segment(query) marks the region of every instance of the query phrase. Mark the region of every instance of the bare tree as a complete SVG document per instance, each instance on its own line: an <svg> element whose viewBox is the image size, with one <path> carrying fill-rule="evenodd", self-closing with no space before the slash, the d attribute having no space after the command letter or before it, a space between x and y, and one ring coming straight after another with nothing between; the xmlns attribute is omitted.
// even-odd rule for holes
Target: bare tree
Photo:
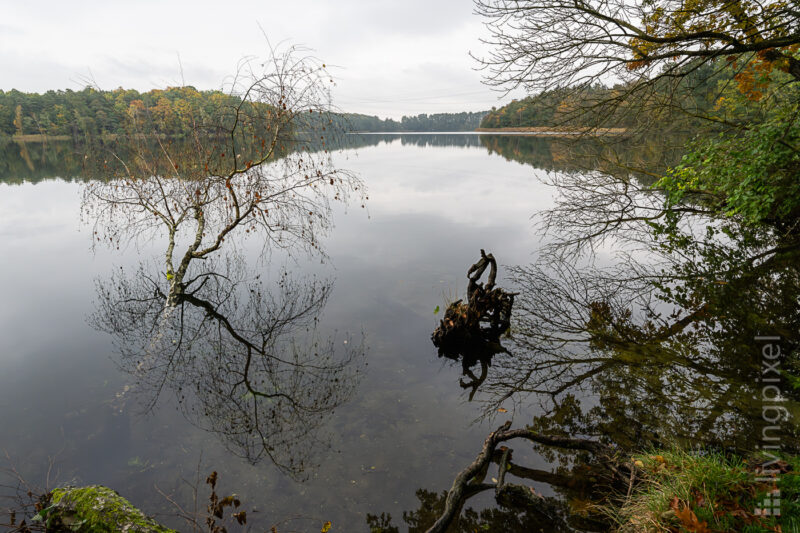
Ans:
<svg viewBox="0 0 800 533"><path fill-rule="evenodd" d="M356 385L361 351L357 342L343 352L334 346L333 337L316 336L316 323L330 292L330 282L292 280L285 274L274 281L275 289L265 290L260 277L248 272L236 243L251 236L262 244L262 253L274 248L323 254L320 238L332 227L332 202L347 202L353 194L364 197L360 179L335 165L327 146L338 133L333 126L328 74L324 64L298 47L272 51L266 61L244 60L228 83L229 97L220 99L208 122L196 122L192 116L184 117L188 139L175 139L166 135L158 117L131 109L128 136L109 144L91 143L85 164L92 178L84 187L83 215L94 227L93 242L115 246L164 239L163 269L142 268L130 278L121 272L98 285L98 310L93 319L94 326L114 336L121 354L121 364L150 395L147 407L152 409L164 388L173 391L192 422L221 436L229 449L255 463L266 456L290 475L301 475L317 445L326 443L319 430L328 414L350 397Z"/></svg>
<svg viewBox="0 0 800 533"><path fill-rule="evenodd" d="M222 102L211 124L190 123L191 138L188 143L175 143L161 134L155 117L131 115L131 136L111 146L91 146L87 158L87 168L99 174L84 189L83 214L94 226L95 242L117 245L166 235L165 274L171 285L167 305L174 305L191 262L212 256L226 240L256 234L262 237L268 245L320 250L320 236L331 228L330 201L347 201L351 193L361 194L364 188L354 175L335 166L326 145L335 134L330 117L332 109L328 84L332 82L324 64L295 46L284 51L274 50L267 61L245 60L229 83L234 105ZM185 250L175 251L185 241Z"/></svg>
<svg viewBox="0 0 800 533"><path fill-rule="evenodd" d="M758 65L759 76L774 69L786 72L790 80L800 81L800 60L795 56L800 40L800 12L792 2L765 3L752 0L701 0L694 2L667 0L640 2L625 0L571 0L554 2L542 0L475 0L475 12L484 18L490 36L483 41L491 47L486 56L477 58L485 73L485 83L502 90L522 88L530 94L549 93L559 102L555 120L558 125L600 131L607 127L624 127L628 136L647 132L656 126L660 134L687 121L704 121L708 126L721 127L725 122L710 114L697 96L707 92L713 101L718 97L716 80L741 74L750 65Z"/></svg>
<svg viewBox="0 0 800 533"><path fill-rule="evenodd" d="M577 85L587 85L603 80L622 81L655 76L668 77L678 74L694 59L712 59L759 52L800 81L800 62L792 53L800 40L800 10L791 2L764 3L752 0L701 0L689 3L677 0L638 2L623 0L570 0L566 1L532 0L476 0L476 12L484 17L491 36L484 41L492 47L492 53L481 61L487 70L486 82L496 86L525 88L532 92Z"/></svg>

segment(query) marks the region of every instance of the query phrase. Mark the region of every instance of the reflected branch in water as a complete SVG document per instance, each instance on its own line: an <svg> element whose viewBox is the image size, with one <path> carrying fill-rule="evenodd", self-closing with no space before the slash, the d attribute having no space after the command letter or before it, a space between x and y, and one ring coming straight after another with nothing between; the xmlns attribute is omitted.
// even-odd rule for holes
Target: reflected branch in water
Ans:
<svg viewBox="0 0 800 533"><path fill-rule="evenodd" d="M707 229L707 238L686 240L679 248L654 244L646 261L633 255L613 265L579 264L564 255L547 254L536 264L512 267L512 282L518 292L508 353L494 359L475 398L484 404L484 416L493 417L502 403L511 398L518 406L538 403L541 409L521 435L537 435L592 442L610 451L599 460L564 449L557 440L531 439L534 450L559 467L551 473L513 465L514 475L547 483L571 502L583 500L590 508L622 494L634 483L625 459L634 451L656 447L709 448L744 454L757 450L767 434L791 454L800 446L794 415L782 420L765 420L762 411L762 360L757 337L767 330L781 335L782 368L797 368L800 288L796 253L790 246L778 251L775 243L754 237L748 228L737 231L729 230L723 240ZM439 512L439 531L462 511L449 500L464 501L471 493L465 488L483 478L473 475L474 463L458 477ZM793 415L800 413L800 397L788 381L781 384L781 408ZM580 517L580 504L565 513L565 525ZM598 527L589 513L589 522L574 526L581 531ZM494 486L474 486L475 490L490 490L503 482L500 475ZM487 443L508 431L502 428L488 437Z"/></svg>
<svg viewBox="0 0 800 533"><path fill-rule="evenodd" d="M555 207L537 215L541 229L550 237L533 265L512 267L512 278L520 294L508 346L514 357L496 357L483 385L480 400L485 402L488 416L508 397L519 403L537 400L546 414L538 419L536 428L602 436L630 449L676 440L686 445L709 444L751 451L763 427L759 397L760 360L755 338L766 333L781 336L784 369L798 368L800 277L797 268L800 243L795 227L786 221L756 226L747 224L740 218L713 211L701 197L670 206L650 185L662 166L645 157L639 165L634 158L615 157L613 143L602 140L567 143L570 155L595 152L610 164L595 164L591 173L564 168L547 178L557 191ZM798 397L787 376L782 388L787 396L787 409L800 414ZM790 448L799 446L797 429L783 423L784 443ZM562 142L550 144L551 155ZM653 175L637 171L642 166Z"/></svg>
<svg viewBox="0 0 800 533"><path fill-rule="evenodd" d="M333 411L351 397L358 383L364 356L363 343L337 344L334 337L317 333L318 319L330 294L331 282L315 280L293 280L284 272L274 292L266 289L258 276L248 276L242 262L230 258L223 263L205 262L201 272L192 272L192 277L176 297L174 305L165 312L169 284L141 267L132 277L121 271L107 281L98 283L98 309L91 321L96 328L112 335L120 352L120 367L136 379L136 392L147 396L147 409L153 408L165 389L174 394L188 419L198 426L220 436L229 450L255 464L266 456L288 474L301 476L315 453L325 444L324 423Z"/></svg>
<svg viewBox="0 0 800 533"><path fill-rule="evenodd" d="M439 494L421 489L416 492L421 504L417 511L403 513L403 519L409 527L409 531L433 533L448 531L533 531L550 532L607 530L608 525L597 517L572 512L590 497L597 501L609 498L627 478L627 467L618 468L611 449L593 440L540 434L527 429L510 429L510 420L488 436L476 460L457 475L450 490ZM521 439L577 453L575 465L550 473L513 464L513 449L499 445L516 439ZM461 512L468 501L476 495L493 490L495 500L500 508L477 512L469 508ZM555 497L545 497L529 485L521 484L509 480L510 475L528 481L549 483L568 498L569 504ZM386 532L391 530L391 518L384 515L368 515L367 520L372 527L380 523ZM492 463L498 465L497 476L489 480Z"/></svg>
<svg viewBox="0 0 800 533"><path fill-rule="evenodd" d="M249 237L260 240L262 254L280 247L291 255L300 250L324 255L319 239L332 228L332 201L347 202L352 194L363 196L363 185L353 174L334 165L327 144L339 134L331 125L332 108L326 66L299 47L274 50L264 62L245 61L231 80L228 97L219 97L203 123L191 116L179 117L188 134L180 143L165 133L171 131L168 118L135 105L129 109L128 135L107 143L105 139L89 144L85 167L94 179L85 182L82 209L85 219L94 226L93 242L117 247L159 239L164 241L163 268L143 266L132 276L121 271L98 285L98 310L92 320L97 328L113 335L121 354L121 367L135 377L139 389L149 394L148 409L152 409L165 389L174 393L190 421L220 436L230 450L254 463L266 456L288 474L301 475L316 450L327 441L321 434L326 417L353 394L363 358L363 343L336 345L333 337L317 333L318 320L332 287L327 281L291 279L286 272L274 281L274 289L266 289L259 276L249 273L236 244Z"/></svg>
<svg viewBox="0 0 800 533"><path fill-rule="evenodd" d="M751 268L741 258L759 254L761 249L731 241L726 246L699 247L685 259L646 264L630 259L627 264L612 267L578 266L566 259L549 256L546 262L512 268L512 277L519 291L510 349L516 356L496 359L481 390L488 414L509 397L520 403L533 396L546 411L536 422L536 429L601 436L629 450L676 441L689 445L706 444L752 451L764 424L758 399L760 364L755 338L766 330L780 333L786 353L786 369L796 365L799 322L795 304L800 293L800 281L793 258L786 256L762 263L763 268ZM785 422L781 429L787 446L797 446L797 428ZM796 412L800 404L790 385L785 387L786 408Z"/></svg>

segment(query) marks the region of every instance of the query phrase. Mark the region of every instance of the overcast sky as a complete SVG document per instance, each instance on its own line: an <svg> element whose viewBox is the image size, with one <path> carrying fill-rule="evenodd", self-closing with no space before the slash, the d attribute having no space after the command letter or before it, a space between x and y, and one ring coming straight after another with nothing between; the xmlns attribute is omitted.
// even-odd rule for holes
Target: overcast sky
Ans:
<svg viewBox="0 0 800 533"><path fill-rule="evenodd" d="M473 14L471 0L425 0L247 1L89 0L58 1L0 0L0 89L42 92L51 89L81 89L89 78L102 89L121 87L147 90L181 84L181 64L185 82L200 89L219 89L226 75L232 74L242 56L265 54L266 47L259 23L273 44L285 40L313 48L318 57L332 67L336 79L335 104L347 111L397 118L405 114L485 110L509 100L481 83L481 75L469 53L480 55L485 49L478 39L487 33L480 18Z"/></svg>

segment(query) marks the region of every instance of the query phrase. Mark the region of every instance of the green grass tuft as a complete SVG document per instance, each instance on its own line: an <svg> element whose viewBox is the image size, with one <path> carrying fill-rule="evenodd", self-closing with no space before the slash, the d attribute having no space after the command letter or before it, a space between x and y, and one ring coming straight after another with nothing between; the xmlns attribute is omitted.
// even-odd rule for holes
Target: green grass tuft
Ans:
<svg viewBox="0 0 800 533"><path fill-rule="evenodd" d="M689 532L704 533L733 531L747 533L773 532L800 533L800 456L783 456L776 462L764 467L779 471L773 476L762 475L761 468L771 459L765 455L745 459L712 452L689 453L679 450L655 450L634 457L637 482L630 497L624 498L618 506L604 508L604 512L610 516L621 532ZM780 491L780 516L766 516L758 511L764 500L775 490ZM771 477L770 481L758 481L758 477Z"/></svg>

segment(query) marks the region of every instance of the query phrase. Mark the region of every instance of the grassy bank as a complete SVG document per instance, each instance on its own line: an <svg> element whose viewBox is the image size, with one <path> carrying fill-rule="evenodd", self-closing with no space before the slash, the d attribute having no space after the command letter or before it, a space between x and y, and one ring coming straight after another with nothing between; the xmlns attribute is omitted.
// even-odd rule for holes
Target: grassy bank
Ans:
<svg viewBox="0 0 800 533"><path fill-rule="evenodd" d="M757 533L762 532L800 533L800 456L785 456L778 459L766 456L758 456L747 459L728 457L717 453L691 454L681 451L657 451L634 457L636 476L631 493L624 498L619 506L603 508L604 512L610 515L619 532L692 532L696 533L729 532ZM778 508L779 516L773 515Z"/></svg>

